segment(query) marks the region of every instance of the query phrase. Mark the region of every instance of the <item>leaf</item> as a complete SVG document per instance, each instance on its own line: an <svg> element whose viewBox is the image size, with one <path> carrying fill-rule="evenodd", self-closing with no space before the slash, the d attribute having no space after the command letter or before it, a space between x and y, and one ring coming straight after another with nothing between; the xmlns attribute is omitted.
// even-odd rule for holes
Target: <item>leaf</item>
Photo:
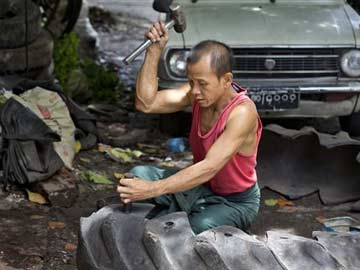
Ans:
<svg viewBox="0 0 360 270"><path fill-rule="evenodd" d="M26 189L28 196L29 201L40 204L46 204L47 202L46 200L41 194L32 192L27 189Z"/></svg>
<svg viewBox="0 0 360 270"><path fill-rule="evenodd" d="M268 199L266 200L265 201L265 205L270 206L275 206L277 203L277 199Z"/></svg>
<svg viewBox="0 0 360 270"><path fill-rule="evenodd" d="M277 200L277 204L280 206L294 206L294 203L291 201L289 201L283 198L278 198Z"/></svg>
<svg viewBox="0 0 360 270"><path fill-rule="evenodd" d="M109 155L109 156L118 161L121 161L126 163L131 162L132 162L132 158L131 157L126 151L126 150L119 148L114 148L107 152Z"/></svg>
<svg viewBox="0 0 360 270"><path fill-rule="evenodd" d="M144 153L138 150L134 150L133 152L132 150L132 154L137 158L138 158L144 155Z"/></svg>
<svg viewBox="0 0 360 270"><path fill-rule="evenodd" d="M110 146L105 144L99 143L98 146L98 151L101 152L106 152L111 150L113 148Z"/></svg>
<svg viewBox="0 0 360 270"><path fill-rule="evenodd" d="M176 164L174 162L170 161L168 162L160 162L159 164L160 166L172 168L176 166Z"/></svg>
<svg viewBox="0 0 360 270"><path fill-rule="evenodd" d="M96 184L115 184L105 176L101 174L97 173L93 171L86 171L84 175L87 180Z"/></svg>
<svg viewBox="0 0 360 270"><path fill-rule="evenodd" d="M67 243L66 245L65 243L64 249L67 251L75 251L77 248L77 246L71 243Z"/></svg>
<svg viewBox="0 0 360 270"><path fill-rule="evenodd" d="M124 174L120 173L116 173L116 171L114 174L115 178L119 180L124 178Z"/></svg>
<svg viewBox="0 0 360 270"><path fill-rule="evenodd" d="M81 161L85 163L91 163L91 160L90 159L81 157L80 160Z"/></svg>
<svg viewBox="0 0 360 270"><path fill-rule="evenodd" d="M49 221L48 223L48 227L51 229L61 229L65 228L65 223L57 221Z"/></svg>
<svg viewBox="0 0 360 270"><path fill-rule="evenodd" d="M77 140L75 143L75 153L79 153L81 149L81 145L80 141Z"/></svg>

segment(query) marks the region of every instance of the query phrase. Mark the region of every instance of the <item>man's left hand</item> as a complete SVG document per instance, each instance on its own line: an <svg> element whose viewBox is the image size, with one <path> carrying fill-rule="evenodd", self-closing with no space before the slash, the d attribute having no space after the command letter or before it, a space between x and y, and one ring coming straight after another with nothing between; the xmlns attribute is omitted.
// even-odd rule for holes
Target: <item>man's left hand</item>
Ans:
<svg viewBox="0 0 360 270"><path fill-rule="evenodd" d="M128 203L136 201L143 200L155 197L160 195L157 188L157 182L154 182L145 180L138 178L125 178L120 180L120 183L117 188L117 191L120 195L121 200L125 203Z"/></svg>

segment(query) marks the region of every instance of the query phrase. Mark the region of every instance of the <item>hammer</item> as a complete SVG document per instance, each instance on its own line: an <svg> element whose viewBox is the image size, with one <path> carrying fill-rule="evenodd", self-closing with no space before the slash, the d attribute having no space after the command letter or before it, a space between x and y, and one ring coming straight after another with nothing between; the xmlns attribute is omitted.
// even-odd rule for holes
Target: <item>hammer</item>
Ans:
<svg viewBox="0 0 360 270"><path fill-rule="evenodd" d="M178 33L182 33L184 32L186 28L186 24L185 17L179 5L175 3L172 3L169 8L170 12L170 16L171 20L167 22L165 26L168 30L174 27L174 30ZM139 55L145 50L152 44L151 40L146 40L129 55L122 61L127 65L130 63Z"/></svg>

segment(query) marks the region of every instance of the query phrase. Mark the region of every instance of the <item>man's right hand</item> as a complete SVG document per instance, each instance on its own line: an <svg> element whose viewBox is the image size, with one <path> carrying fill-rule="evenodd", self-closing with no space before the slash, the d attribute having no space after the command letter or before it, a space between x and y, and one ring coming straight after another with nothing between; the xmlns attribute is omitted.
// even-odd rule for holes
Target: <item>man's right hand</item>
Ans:
<svg viewBox="0 0 360 270"><path fill-rule="evenodd" d="M168 41L169 37L168 29L165 27L165 23L163 21L159 21L152 25L152 26L149 30L145 35L146 38L152 41L153 44L148 48L148 51L151 52L156 53L160 53L160 55L162 51L165 47Z"/></svg>
<svg viewBox="0 0 360 270"><path fill-rule="evenodd" d="M163 50L168 42L169 36L168 30L163 22L160 21L154 24L144 36L154 43L149 47L148 47L144 62L138 74L136 84L136 92L135 105L138 110L147 113L172 113L181 110L192 103L189 97L190 85L187 83L174 89L166 89L158 92L158 79L157 74L159 61Z"/></svg>

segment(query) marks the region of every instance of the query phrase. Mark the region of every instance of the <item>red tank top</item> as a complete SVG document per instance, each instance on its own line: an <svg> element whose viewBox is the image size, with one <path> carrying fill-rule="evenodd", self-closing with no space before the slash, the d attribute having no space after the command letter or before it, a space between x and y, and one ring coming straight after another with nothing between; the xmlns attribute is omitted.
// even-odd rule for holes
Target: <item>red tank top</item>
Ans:
<svg viewBox="0 0 360 270"><path fill-rule="evenodd" d="M220 195L226 195L244 191L254 185L257 181L256 166L256 161L258 146L262 131L262 124L260 119L258 116L257 144L254 154L247 156L242 155L238 153L234 155L224 167L208 182L213 192ZM200 123L201 107L195 102L193 106L192 124L189 141L194 157L194 163L198 162L204 159L209 149L223 132L228 118L232 110L238 105L244 102L252 102L250 98L246 95L246 90L241 89L241 92L236 95L223 110L214 125L206 134L202 135L201 132Z"/></svg>

